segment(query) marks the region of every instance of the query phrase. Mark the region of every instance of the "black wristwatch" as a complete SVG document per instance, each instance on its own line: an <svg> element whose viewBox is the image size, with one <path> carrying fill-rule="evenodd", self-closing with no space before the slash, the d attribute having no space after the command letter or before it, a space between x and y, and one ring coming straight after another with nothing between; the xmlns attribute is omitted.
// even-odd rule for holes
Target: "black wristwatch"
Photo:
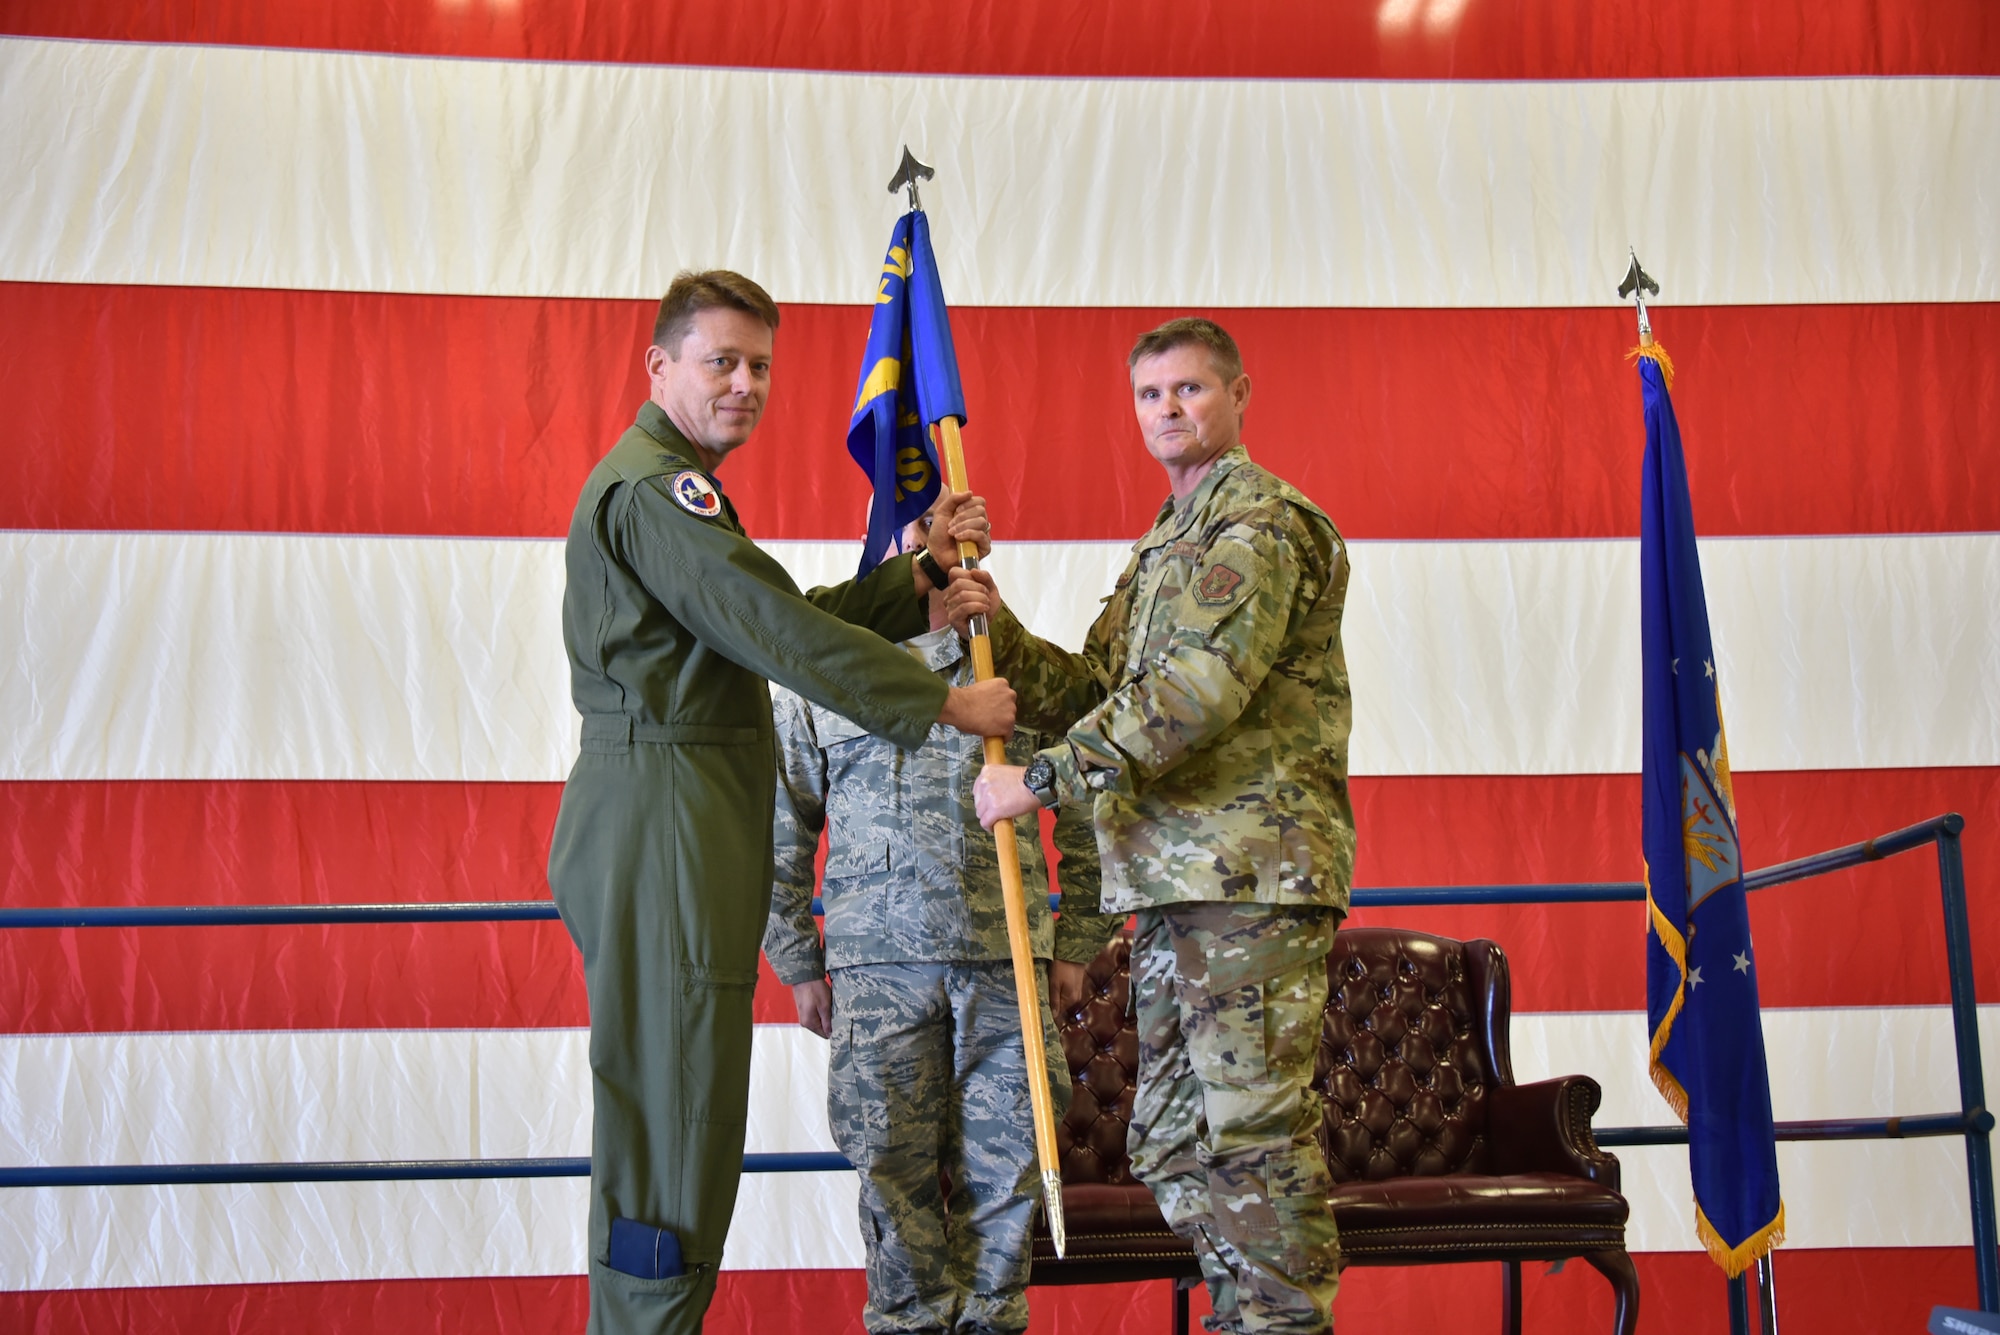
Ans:
<svg viewBox="0 0 2000 1335"><path fill-rule="evenodd" d="M1054 764L1046 757L1038 756L1026 767L1023 777L1024 784L1044 808L1054 809L1057 805L1056 774Z"/></svg>
<svg viewBox="0 0 2000 1335"><path fill-rule="evenodd" d="M934 590L941 592L946 589L948 582L947 573L927 548L919 550L914 560L915 567L931 584Z"/></svg>

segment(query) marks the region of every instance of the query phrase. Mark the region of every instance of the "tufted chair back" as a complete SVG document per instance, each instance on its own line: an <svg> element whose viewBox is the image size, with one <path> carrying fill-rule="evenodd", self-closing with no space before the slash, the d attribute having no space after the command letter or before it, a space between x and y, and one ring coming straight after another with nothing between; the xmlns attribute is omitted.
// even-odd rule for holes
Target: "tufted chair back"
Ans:
<svg viewBox="0 0 2000 1335"><path fill-rule="evenodd" d="M1464 942L1396 929L1342 928L1329 958L1329 993L1314 1084L1324 1097L1322 1140L1335 1182L1489 1171L1486 1099L1493 1084L1513 1082L1506 1042L1509 1000L1505 956L1490 940ZM1064 1181L1075 1184L1133 1185L1125 1144L1137 1077L1137 1037L1128 1016L1130 941L1121 934L1089 964L1087 1000L1080 1010L1058 1018L1065 1054L1073 1079L1072 1103L1057 1129Z"/></svg>
<svg viewBox="0 0 2000 1335"><path fill-rule="evenodd" d="M1081 1009L1057 1018L1065 1055L1072 1077L1072 1101L1057 1130L1063 1180L1067 1184L1136 1185L1126 1150L1126 1133L1132 1114L1138 1062L1137 1033L1126 1015L1130 993L1130 939L1121 933L1087 965L1087 999Z"/></svg>
<svg viewBox="0 0 2000 1335"><path fill-rule="evenodd" d="M1506 1042L1509 1002L1505 956L1491 940L1460 941L1398 929L1346 927L1337 934L1329 962L1329 993L1314 1084L1324 1097L1323 1147L1335 1182L1492 1171L1486 1106L1491 1088L1513 1082Z"/></svg>

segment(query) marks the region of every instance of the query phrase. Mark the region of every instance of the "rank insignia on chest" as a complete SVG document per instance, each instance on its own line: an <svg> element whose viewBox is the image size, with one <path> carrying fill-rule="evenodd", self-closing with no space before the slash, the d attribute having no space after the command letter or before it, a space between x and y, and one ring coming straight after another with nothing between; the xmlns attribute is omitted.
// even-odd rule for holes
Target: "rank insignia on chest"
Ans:
<svg viewBox="0 0 2000 1335"><path fill-rule="evenodd" d="M689 469L678 473L670 480L669 489L674 499L682 508L699 517L710 519L718 518L722 512L722 499L710 481L699 472Z"/></svg>
<svg viewBox="0 0 2000 1335"><path fill-rule="evenodd" d="M1227 602L1244 581L1244 576L1225 564L1218 563L1210 568L1197 583L1195 591L1198 602L1207 605L1219 605Z"/></svg>

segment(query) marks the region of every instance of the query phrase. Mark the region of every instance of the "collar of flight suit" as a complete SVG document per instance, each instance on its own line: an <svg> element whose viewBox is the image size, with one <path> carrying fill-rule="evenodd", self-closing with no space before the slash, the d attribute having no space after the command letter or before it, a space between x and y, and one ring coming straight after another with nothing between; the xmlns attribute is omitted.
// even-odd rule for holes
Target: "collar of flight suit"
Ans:
<svg viewBox="0 0 2000 1335"><path fill-rule="evenodd" d="M645 478L690 470L700 473L713 487L720 498L730 526L737 532L744 532L740 517L722 482L698 459L694 448L662 409L650 399L641 405L635 419L635 427L659 448L657 455L645 460L642 468L631 455L639 446L614 450L609 462L629 482L636 484Z"/></svg>
<svg viewBox="0 0 2000 1335"><path fill-rule="evenodd" d="M699 460L692 445L678 429L660 406L648 398L639 408L634 424L653 439L667 452L673 455L688 467L696 470L713 480L713 475Z"/></svg>

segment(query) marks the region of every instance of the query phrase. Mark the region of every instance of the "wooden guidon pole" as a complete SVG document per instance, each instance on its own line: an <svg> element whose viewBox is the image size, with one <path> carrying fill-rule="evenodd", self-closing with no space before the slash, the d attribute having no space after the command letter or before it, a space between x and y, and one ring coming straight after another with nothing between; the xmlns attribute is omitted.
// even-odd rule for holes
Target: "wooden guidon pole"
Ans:
<svg viewBox="0 0 2000 1335"><path fill-rule="evenodd" d="M1065 1256L1066 1242L1058 1151L1041 1016L1039 981L1033 957L1014 821L999 820L992 828L1000 871L1005 915L1024 1042L1024 1053L1047 1217L1057 1257ZM958 419L947 415L939 424L947 486L954 492L969 492ZM972 625L971 648L977 681L995 677L992 643L983 617ZM986 737L984 745L987 764L1008 764L1005 737ZM962 565L978 568L977 547L967 540L959 544Z"/></svg>

